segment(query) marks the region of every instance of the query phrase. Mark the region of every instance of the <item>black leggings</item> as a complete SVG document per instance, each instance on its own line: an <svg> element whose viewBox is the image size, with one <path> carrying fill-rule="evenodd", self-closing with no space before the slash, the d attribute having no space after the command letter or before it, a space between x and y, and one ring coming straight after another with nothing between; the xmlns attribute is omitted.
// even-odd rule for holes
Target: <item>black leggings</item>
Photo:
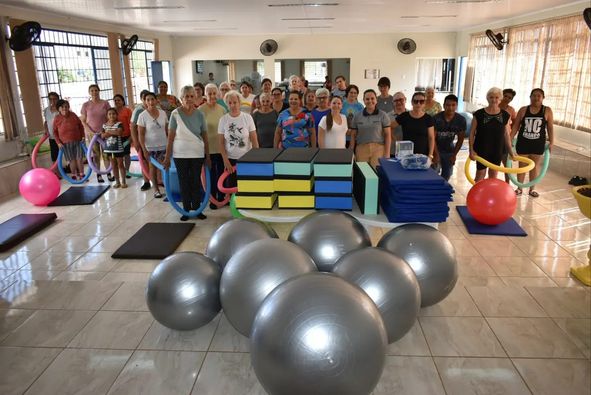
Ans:
<svg viewBox="0 0 591 395"><path fill-rule="evenodd" d="M57 143L54 139L49 139L50 149L50 154L52 162L56 162L59 152L59 147Z"/></svg>
<svg viewBox="0 0 591 395"><path fill-rule="evenodd" d="M200 206L203 192L201 186L201 170L204 162L204 158L174 158L174 160L178 176L180 189L180 193L183 205L183 209L186 211L197 210Z"/></svg>
<svg viewBox="0 0 591 395"><path fill-rule="evenodd" d="M224 167L222 155L219 153L210 154L211 162L211 172L210 176L211 180L211 194L216 200L221 201L224 199L225 195L218 190L217 186L218 180L224 170Z"/></svg>

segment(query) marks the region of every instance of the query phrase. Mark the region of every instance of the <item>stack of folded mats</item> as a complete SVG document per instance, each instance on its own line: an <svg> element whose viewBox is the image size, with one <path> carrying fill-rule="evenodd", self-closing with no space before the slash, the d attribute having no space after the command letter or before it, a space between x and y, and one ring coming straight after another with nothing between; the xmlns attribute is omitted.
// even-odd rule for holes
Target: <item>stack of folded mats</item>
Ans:
<svg viewBox="0 0 591 395"><path fill-rule="evenodd" d="M422 170L406 170L396 161L380 158L378 170L379 184L379 196L382 209L390 222L445 222L449 214L448 202L452 201L453 187L432 169Z"/></svg>
<svg viewBox="0 0 591 395"><path fill-rule="evenodd" d="M236 207L242 209L272 209L277 198L274 182L274 160L283 152L279 149L269 148L251 149L237 161L236 170L238 191L236 194Z"/></svg>
<svg viewBox="0 0 591 395"><path fill-rule="evenodd" d="M278 207L281 209L291 209L295 208L308 209L313 209L315 206L315 198L313 190L314 175L313 172L313 162L318 152L317 148L288 148L275 158L274 167L274 190L278 196Z"/></svg>
<svg viewBox="0 0 591 395"><path fill-rule="evenodd" d="M314 160L314 192L316 197L315 202L315 209L321 209L352 210L353 172L353 151L346 149L320 149Z"/></svg>

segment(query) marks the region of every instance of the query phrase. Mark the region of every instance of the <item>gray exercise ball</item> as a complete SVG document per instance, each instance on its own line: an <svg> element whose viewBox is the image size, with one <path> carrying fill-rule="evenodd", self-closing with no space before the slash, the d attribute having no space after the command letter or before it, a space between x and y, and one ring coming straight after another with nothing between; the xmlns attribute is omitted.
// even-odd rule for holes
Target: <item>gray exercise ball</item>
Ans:
<svg viewBox="0 0 591 395"><path fill-rule="evenodd" d="M400 339L411 329L415 322L421 305L421 298L418 281L411 267L401 258L384 249L371 247L350 252L339 259L333 269L333 273L358 286L364 290L377 306L384 321L388 336L388 342L392 343Z"/></svg>
<svg viewBox="0 0 591 395"><path fill-rule="evenodd" d="M273 238L278 238L276 232L267 224L257 220L248 218L239 218L230 220L221 225L212 235L206 248L205 255L209 257L219 264L220 268L223 270L226 264L235 253L243 247L257 240Z"/></svg>
<svg viewBox="0 0 591 395"><path fill-rule="evenodd" d="M332 394L347 395L370 394L379 380L384 366L387 343L387 336L383 321L376 306L362 290L333 274L316 272L303 275L287 281L276 288L264 301L256 315L251 336L251 361L255 372L265 390L272 395Z"/></svg>
<svg viewBox="0 0 591 395"><path fill-rule="evenodd" d="M320 271L330 272L338 259L349 251L372 246L369 234L361 223L349 214L339 211L320 211L308 215L300 220L293 228L289 235L288 240L302 247L312 258Z"/></svg>
<svg viewBox="0 0 591 395"><path fill-rule="evenodd" d="M219 312L221 308L219 293L219 287L221 272L218 265L209 258L201 254L193 252L179 252L166 258L151 272L146 291L146 299L147 305L154 318L163 325L169 328L179 330L191 330L196 329L210 322Z"/></svg>
<svg viewBox="0 0 591 395"><path fill-rule="evenodd" d="M264 299L280 284L296 276L318 270L312 259L303 249L287 241L276 239L265 239L256 241L245 247L229 260L223 271L220 284L220 298L225 315L237 331L246 336L250 336L252 324L255 316Z"/></svg>
<svg viewBox="0 0 591 395"><path fill-rule="evenodd" d="M458 278L458 271L455 251L453 246L447 237L437 230L430 226L422 224L408 224L393 229L384 235L379 242L378 246L386 249L403 259L409 264L415 273L419 284L421 295L421 306L426 307L437 303L444 299L453 290Z"/></svg>

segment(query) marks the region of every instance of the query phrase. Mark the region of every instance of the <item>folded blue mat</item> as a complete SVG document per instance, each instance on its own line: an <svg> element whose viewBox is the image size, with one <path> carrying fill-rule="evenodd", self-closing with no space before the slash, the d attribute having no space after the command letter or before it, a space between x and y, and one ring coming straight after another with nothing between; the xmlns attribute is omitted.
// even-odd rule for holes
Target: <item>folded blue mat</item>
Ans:
<svg viewBox="0 0 591 395"><path fill-rule="evenodd" d="M392 207L392 201L382 194L380 196L380 202L384 213L390 222L445 222L449 215L449 208L437 210L429 210L427 211L419 209L402 209L402 210Z"/></svg>
<svg viewBox="0 0 591 395"><path fill-rule="evenodd" d="M379 161L380 167L389 184L393 186L412 185L418 185L422 186L431 185L445 185L446 181L434 170L430 168L425 170L405 170L399 162L384 158L380 158Z"/></svg>
<svg viewBox="0 0 591 395"><path fill-rule="evenodd" d="M512 218L499 225L488 225L482 224L476 221L469 212L466 206L456 206L456 209L468 231L471 234L495 235L514 236L518 236L525 237L527 234L516 221Z"/></svg>
<svg viewBox="0 0 591 395"><path fill-rule="evenodd" d="M352 196L350 195L347 197L325 196L318 196L318 194L315 198L315 209L327 209L344 210L348 211L352 210L353 200Z"/></svg>

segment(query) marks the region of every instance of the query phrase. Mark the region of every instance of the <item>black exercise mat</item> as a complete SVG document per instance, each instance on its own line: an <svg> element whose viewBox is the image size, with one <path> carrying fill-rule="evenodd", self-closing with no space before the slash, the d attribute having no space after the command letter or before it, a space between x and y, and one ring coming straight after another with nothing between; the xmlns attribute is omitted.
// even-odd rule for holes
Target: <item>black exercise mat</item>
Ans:
<svg viewBox="0 0 591 395"><path fill-rule="evenodd" d="M353 151L349 149L320 149L318 153L314 159L314 164L352 164L353 160Z"/></svg>
<svg viewBox="0 0 591 395"><path fill-rule="evenodd" d="M34 234L51 224L58 216L54 213L45 213L43 214L20 214L0 224L0 253L8 250L14 246L25 240Z"/></svg>
<svg viewBox="0 0 591 395"><path fill-rule="evenodd" d="M71 187L59 196L47 206L59 206L82 205L88 205L92 204L110 188L110 185L86 185L88 186L76 187Z"/></svg>
<svg viewBox="0 0 591 395"><path fill-rule="evenodd" d="M121 259L163 259L172 254L188 235L196 224L193 223L147 223L140 229L128 240L112 254L112 258Z"/></svg>
<svg viewBox="0 0 591 395"><path fill-rule="evenodd" d="M306 148L292 147L286 149L279 155L275 158L275 162L303 163L311 163L314 158L318 152L318 148Z"/></svg>
<svg viewBox="0 0 591 395"><path fill-rule="evenodd" d="M240 158L238 159L237 163L272 163L278 155L280 155L283 149L273 148L259 148L257 149L252 149L250 150Z"/></svg>

